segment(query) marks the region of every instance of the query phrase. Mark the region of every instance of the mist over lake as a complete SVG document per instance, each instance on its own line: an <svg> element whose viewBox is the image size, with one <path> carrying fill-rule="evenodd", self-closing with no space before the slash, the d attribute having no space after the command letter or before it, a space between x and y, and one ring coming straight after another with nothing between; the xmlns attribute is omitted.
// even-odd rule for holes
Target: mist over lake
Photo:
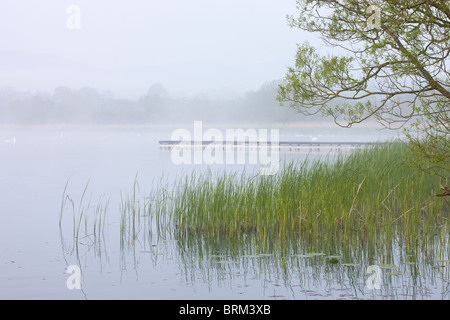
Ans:
<svg viewBox="0 0 450 320"><path fill-rule="evenodd" d="M384 87L352 81L336 83L326 77L346 75L340 69L348 60L335 60L313 71L314 55L305 61L299 53L310 52L298 44L306 41L324 55L347 54L348 47L324 45L321 37L290 26L298 11L296 0L140 1L131 3L104 1L43 1L21 0L0 3L0 271L0 299L7 300L109 300L128 299L161 300L449 300L449 209L443 177L449 169L445 167L435 176L410 164L418 159L408 143L409 123L384 125L374 116L358 121L384 102L379 96L362 98L355 107L346 103L344 96L322 103L326 89L312 96L308 90L323 87L337 93L336 84L352 87L351 102L359 94ZM393 100L400 104L416 100L413 89ZM404 118L424 105L416 103L399 110ZM311 80L312 86L300 85L297 77ZM312 107L300 113L310 99Z"/></svg>
<svg viewBox="0 0 450 320"><path fill-rule="evenodd" d="M117 128L96 127L86 128L63 127L17 128L5 128L1 129L1 192L0 211L5 222L1 226L2 255L4 259L2 270L2 298L89 299L145 298L152 299L183 299L192 295L196 299L236 298L263 299L278 295L282 298L306 298L313 293L332 300L346 292L337 290L348 284L349 278L326 280L315 289L290 290L270 269L261 274L265 261L268 267L274 263L269 257L243 258L258 261L250 270L233 269L231 275L228 268L236 265L221 251L228 247L226 240L212 253L213 265L209 268L221 267L216 275L202 275L205 270L194 267L199 256L189 263L180 257L176 239L153 238L147 243L140 242L139 249L128 249L120 247L120 205L132 192L136 179L139 185L138 198L142 202L149 192L160 187L161 178L170 185L178 178L196 172L240 172L257 173L258 165L177 165L171 162L171 151L160 149L157 141L167 139L176 128L131 127ZM61 229L58 225L63 193L67 182L67 193L74 202L77 216L79 208L83 208L90 224L98 205L108 203L103 235L105 239L99 247L88 236L81 236L77 254L72 248L73 234L72 207L67 204ZM298 127L279 127L280 139L291 141L305 140L330 141L382 141L392 137L391 132L363 129L357 137L344 134L338 127ZM323 150L312 147L297 151L285 151L280 154L280 161L303 161L306 157L317 159L347 151L330 148ZM64 271L67 265L80 265L83 271L82 290L68 290L66 286L67 275ZM315 265L306 265L297 271L305 275L303 281L314 281L314 271ZM330 282L335 284L336 290L324 291ZM184 128L193 132L193 124L187 124ZM347 298L354 296L348 288ZM82 194L87 185L87 190L82 202ZM139 235L146 239L143 228ZM433 280L429 279L432 293ZM251 251L242 254L252 256ZM14 137L15 141L4 142ZM219 131L228 126L219 127Z"/></svg>

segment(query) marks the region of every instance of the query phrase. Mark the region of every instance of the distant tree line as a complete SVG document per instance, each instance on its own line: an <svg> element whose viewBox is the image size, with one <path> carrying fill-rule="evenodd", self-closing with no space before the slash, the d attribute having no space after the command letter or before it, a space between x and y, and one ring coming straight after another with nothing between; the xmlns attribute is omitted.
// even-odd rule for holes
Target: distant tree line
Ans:
<svg viewBox="0 0 450 320"><path fill-rule="evenodd" d="M8 88L0 89L0 124L145 124L180 122L188 122L196 120L215 122L255 122L302 121L305 117L294 112L286 107L281 107L276 98L278 85L274 82L268 82L255 91L250 91L237 98L215 99L204 96L187 98L171 97L161 84L155 84L143 95L137 99L123 99L115 98L112 92L108 91L101 92L96 89L88 87L73 89L66 87L57 87L53 93L39 93L21 92Z"/></svg>

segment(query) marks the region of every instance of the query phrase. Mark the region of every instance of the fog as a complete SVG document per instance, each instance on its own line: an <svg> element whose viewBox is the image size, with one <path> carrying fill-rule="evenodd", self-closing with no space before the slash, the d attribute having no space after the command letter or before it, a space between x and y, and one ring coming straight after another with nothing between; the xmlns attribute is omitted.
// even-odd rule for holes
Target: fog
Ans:
<svg viewBox="0 0 450 320"><path fill-rule="evenodd" d="M116 98L111 91L102 91L89 87L83 87L79 89L73 89L63 86L57 87L52 93L44 92L33 93L26 91L19 91L9 88L0 89L0 124L18 124L31 125L54 124L100 124L113 125L134 124L139 125L181 123L191 122L197 120L232 123L237 122L279 122L293 120L299 121L304 120L303 116L286 107L281 107L276 98L277 81L264 83L257 91L249 91L242 95L235 97L228 97L226 91L222 97L205 94L194 97L177 97L170 95L160 83L153 84L150 88L137 99L130 99Z"/></svg>
<svg viewBox="0 0 450 320"><path fill-rule="evenodd" d="M172 96L180 97L205 95L222 97L225 93L230 97L242 96L246 91L257 90L266 82L282 78L288 66L292 64L295 56L296 44L307 39L311 42L317 41L298 29L291 29L287 24L286 15L296 13L295 0L207 0L157 0L135 1L88 0L68 1L3 0L0 5L0 87L9 87L19 91L44 92L52 94L55 88L62 86L77 90L83 87L90 87L102 91L112 91L117 98L138 99L155 83L161 83Z"/></svg>
<svg viewBox="0 0 450 320"><path fill-rule="evenodd" d="M222 265L205 276L197 265L216 265L214 260L195 260L196 240L173 242L179 234L160 233L161 229L176 230L170 224L160 227L171 219L172 210L152 195L165 195L171 203L170 190L208 174L221 176L222 172L250 177L249 186L261 182L265 190L269 177L259 179L256 175L273 175L286 164L344 155L358 147L349 144L388 140L391 133L364 126L345 130L323 120L320 115L308 117L276 102L277 85L294 62L298 45L306 40L324 53L327 49L316 38L288 26L286 15L297 13L294 0L0 0L0 183L0 255L2 265L0 275L0 299L229 299L265 299L276 297L298 298L303 281L287 287L277 283L285 264L269 261L271 245L263 249L265 259L243 260L242 269L231 269L235 265ZM233 141L263 142L270 138L271 147L245 148L238 145L228 148L169 148L160 142L187 137L196 140ZM68 271L73 266L84 269L80 288L71 287ZM328 282L318 285L318 291L333 287L352 286L353 278L339 277L339 283ZM260 250L249 237L244 245L252 255ZM299 142L305 146L277 147L278 140ZM202 247L222 250L214 244L205 243ZM320 279L337 278L324 272ZM223 242L234 249L237 242ZM133 219L133 236L128 227ZM267 273L254 267L260 264ZM271 265L282 265L280 271ZM193 258L184 254L193 251ZM134 216L138 223L134 230Z"/></svg>

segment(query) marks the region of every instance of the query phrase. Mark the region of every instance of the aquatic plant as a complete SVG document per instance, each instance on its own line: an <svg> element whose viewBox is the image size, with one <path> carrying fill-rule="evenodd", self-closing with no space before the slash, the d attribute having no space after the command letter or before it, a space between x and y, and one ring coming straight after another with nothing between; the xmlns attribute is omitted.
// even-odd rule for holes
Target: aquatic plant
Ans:
<svg viewBox="0 0 450 320"><path fill-rule="evenodd" d="M364 240L376 236L391 237L399 227L405 237L426 235L437 224L446 224L448 208L443 200L435 197L437 183L436 178L421 171L409 167L404 164L402 155L405 151L406 146L398 141L357 150L350 154L319 160L286 163L276 176L262 176L245 174L207 173L189 176L174 187L172 196L173 202L170 211L165 213L171 216L176 231L182 234L203 233L225 233L231 236L237 233L255 232L261 240L267 237L287 237L291 233L298 233L305 237L312 235L317 238L352 239Z"/></svg>

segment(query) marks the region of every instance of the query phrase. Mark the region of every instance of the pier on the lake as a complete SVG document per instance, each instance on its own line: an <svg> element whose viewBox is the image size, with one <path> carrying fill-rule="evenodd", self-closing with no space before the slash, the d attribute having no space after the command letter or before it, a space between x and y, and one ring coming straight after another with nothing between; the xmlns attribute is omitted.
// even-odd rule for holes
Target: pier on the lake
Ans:
<svg viewBox="0 0 450 320"><path fill-rule="evenodd" d="M160 149L171 149L175 147L190 148L203 148L208 147L221 148L240 148L244 149L261 148L265 147L268 148L276 148L288 150L295 150L317 148L323 148L327 149L338 148L356 148L374 145L377 143L371 142L350 142L346 141L336 142L303 141L281 141L274 143L270 141L264 142L257 141L253 142L249 141L184 141L165 140L159 141Z"/></svg>

